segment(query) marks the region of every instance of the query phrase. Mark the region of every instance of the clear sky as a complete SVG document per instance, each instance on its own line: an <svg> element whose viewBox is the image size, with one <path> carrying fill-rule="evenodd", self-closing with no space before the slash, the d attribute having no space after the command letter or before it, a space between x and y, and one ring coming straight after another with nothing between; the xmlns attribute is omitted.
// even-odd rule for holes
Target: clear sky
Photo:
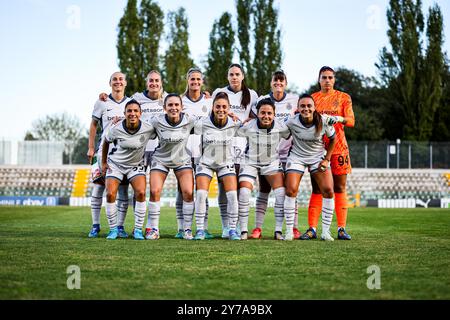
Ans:
<svg viewBox="0 0 450 320"><path fill-rule="evenodd" d="M116 46L117 36L117 26L126 4L127 0L94 0L21 0L11 1L1 0L0 5L0 31L2 43L0 53L0 65L4 75L0 78L3 100L0 108L4 119L0 131L0 138L22 139L34 120L50 114L66 111L79 117L86 129L89 125L93 106L100 92L110 92L108 82L110 74L118 69ZM275 0L276 5L279 9L284 59L283 68L287 74L289 83L303 90L316 81L318 69L323 65L342 66L356 70L367 76L375 76L379 51L384 45L388 45L386 14L388 0ZM198 65L205 59L209 45L209 35L213 23L223 12L228 11L233 15L236 24L235 0L159 0L159 4L166 13L181 6L185 7L189 20L190 37L189 41L192 57ZM445 51L450 52L450 0L423 0L425 15L430 4L438 3L444 16Z"/></svg>

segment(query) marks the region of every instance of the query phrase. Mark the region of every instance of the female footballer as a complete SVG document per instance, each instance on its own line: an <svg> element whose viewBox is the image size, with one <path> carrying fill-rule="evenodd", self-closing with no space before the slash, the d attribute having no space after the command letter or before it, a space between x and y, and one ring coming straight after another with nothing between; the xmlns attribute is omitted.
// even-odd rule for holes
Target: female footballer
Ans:
<svg viewBox="0 0 450 320"><path fill-rule="evenodd" d="M286 166L285 185L286 193L284 205L284 210L286 221L286 233L285 240L290 240L294 239L293 230L295 203L301 179L306 169L308 169L311 175L311 180L314 180L317 184L323 197L322 218L322 240L334 241L329 231L333 214L334 207L333 192L333 182L331 172L329 169L331 156L335 145L335 131L333 126L327 124L327 118L319 114L315 109L315 104L314 99L309 95L305 94L299 97L298 106L299 113L294 117L289 119L286 123L293 137L293 144L287 160ZM324 148L324 138L325 134L329 141L328 146Z"/></svg>

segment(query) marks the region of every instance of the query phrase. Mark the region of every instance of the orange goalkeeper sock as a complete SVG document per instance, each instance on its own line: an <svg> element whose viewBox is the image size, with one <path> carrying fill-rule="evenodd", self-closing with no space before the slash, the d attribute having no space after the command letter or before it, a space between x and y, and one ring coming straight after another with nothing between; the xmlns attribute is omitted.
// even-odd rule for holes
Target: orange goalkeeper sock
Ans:
<svg viewBox="0 0 450 320"><path fill-rule="evenodd" d="M347 197L346 193L335 193L335 207L337 223L338 228L341 227L345 228L346 226L348 208L347 203Z"/></svg>
<svg viewBox="0 0 450 320"><path fill-rule="evenodd" d="M308 219L309 227L314 228L317 230L318 221L321 214L322 208L322 196L323 195L319 194L312 193L310 199L308 210Z"/></svg>

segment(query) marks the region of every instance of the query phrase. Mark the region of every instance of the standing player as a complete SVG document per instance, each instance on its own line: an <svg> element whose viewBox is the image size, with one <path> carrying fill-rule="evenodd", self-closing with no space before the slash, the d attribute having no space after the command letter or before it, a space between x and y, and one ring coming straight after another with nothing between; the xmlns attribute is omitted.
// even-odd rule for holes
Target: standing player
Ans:
<svg viewBox="0 0 450 320"><path fill-rule="evenodd" d="M241 124L241 121L233 122L229 116L230 104L227 93L223 92L218 92L213 100L212 112L210 117L203 118L195 124L195 133L202 136L202 155L199 162L196 167L196 185L195 214L197 229L194 240L205 240L204 225L204 221L206 210L206 202L208 195L209 185L215 171L219 182L222 182L227 202L226 208L228 217L227 221L229 230L227 237L231 240L240 240L236 227L238 215L237 184L233 153L233 139L237 130Z"/></svg>
<svg viewBox="0 0 450 320"><path fill-rule="evenodd" d="M304 94L299 98L298 105L299 114L294 117L289 119L286 123L293 137L293 144L286 165L286 174L285 181L286 195L284 205L284 211L286 219L286 233L285 240L294 240L293 230L295 203L301 179L306 169L308 169L312 179L316 182L323 197L322 218L322 240L334 241L329 231L332 219L334 207L333 192L333 182L331 173L329 169L331 156L336 143L335 139L335 131L332 125L327 124L328 119L318 113L315 109L314 100L310 95ZM324 146L324 137L326 134L329 142L325 150Z"/></svg>
<svg viewBox="0 0 450 320"><path fill-rule="evenodd" d="M252 109L256 104L259 95L253 90L246 87L244 71L240 64L235 63L230 65L227 76L229 85L225 87L216 89L212 95L213 99L219 92L225 92L228 96L230 107L230 111L239 118L242 123L249 118ZM222 229L223 227L222 237L227 238L229 233L228 222L228 218L226 209L227 205L226 193L224 190L223 186L219 181L219 206L222 222ZM242 160L246 146L246 139L242 137L234 137L233 142L233 159L236 168L236 172L239 172L239 166Z"/></svg>
<svg viewBox="0 0 450 320"><path fill-rule="evenodd" d="M187 87L182 97L183 109L183 113L195 117L206 117L210 114L212 99L208 97L202 92L203 80L203 72L198 68L190 68L187 73ZM191 158L194 170L201 155L201 135L191 134L189 137L187 145L187 151ZM183 228L183 217L182 206L183 202L180 190L178 186L176 201L176 210L178 225L178 232L174 238L183 238L184 231ZM207 209L205 219L205 239L212 239L213 235L208 232L207 222L208 220L208 211Z"/></svg>
<svg viewBox="0 0 450 320"><path fill-rule="evenodd" d="M256 107L257 119L252 119L238 130L238 135L246 138L248 142L248 148L245 153L245 164L241 165L239 176L239 221L241 229L241 239L246 240L248 236L249 199L257 177L262 177L267 180L269 187L273 189L275 194L275 217L281 216L281 226L277 223L275 231L275 239L282 240L282 229L284 217L283 210L285 193L283 171L281 163L278 156L280 142L283 138L286 139L290 136L289 128L283 123L275 119L276 108L272 99L268 98L259 101Z"/></svg>
<svg viewBox="0 0 450 320"><path fill-rule="evenodd" d="M294 115L299 97L296 94L286 93L287 81L287 77L283 70L279 70L272 73L271 86L271 92L267 95L260 97L259 102L263 99L271 99L275 106L275 118L280 121L284 121L289 117ZM259 175L259 192L256 199L255 218L255 227L252 232L251 237L257 239L261 238L262 234L262 228L267 207L269 195L271 187L264 176ZM280 160L284 168L285 168L287 157L292 144L292 138L287 139L281 139L278 151ZM282 212L278 211L275 215L276 223L276 230L282 231L284 216ZM296 206L294 225L294 238L299 238L301 234L298 230L298 211ZM281 233L276 233L275 236L281 239L282 237ZM253 113L256 115L258 110L252 109Z"/></svg>
<svg viewBox="0 0 450 320"><path fill-rule="evenodd" d="M142 113L141 120L148 123L152 117L164 114L163 103L164 99L167 95L163 88L162 78L161 73L155 70L151 70L147 75L146 80L146 89L142 92L137 92L133 94L132 99L136 100L141 105ZM158 138L150 139L145 147L144 164L147 168L150 166L152 155L158 145ZM146 234L151 231L149 220L150 217L148 217L146 229ZM100 99L107 98L105 93L100 94ZM182 221L177 224L182 227Z"/></svg>
<svg viewBox="0 0 450 320"><path fill-rule="evenodd" d="M139 240L144 240L142 232L146 209L145 196L146 185L145 168L143 163L144 147L155 131L151 125L140 121L141 113L141 106L134 100L130 100L125 106L125 120L120 121L110 128L106 135L103 143L102 158L102 166L103 174L106 178L107 201L106 210L110 231L106 239L115 240L119 235L117 224L117 215L115 203L115 199L118 187L121 181L126 177L131 184L133 188L136 199L134 211L135 219L135 224L133 232L134 239ZM110 143L114 145L108 153Z"/></svg>
<svg viewBox="0 0 450 320"><path fill-rule="evenodd" d="M151 186L150 184L149 220L147 225L150 225L151 231L147 232L145 238L151 240L155 240L159 239L160 198L163 186L170 169L174 171L176 177L181 190L183 201L182 205L184 238L188 240L193 240L191 228L194 207L193 196L193 178L191 158L187 151L186 147L190 133L194 126L196 118L187 115L181 112L182 108L182 100L180 96L176 94L168 94L164 101L164 108L165 114L157 117L153 117L150 122L159 138L159 144L154 153L152 158L150 176Z"/></svg>
<svg viewBox="0 0 450 320"><path fill-rule="evenodd" d="M125 96L125 89L127 84L126 75L120 72L116 72L111 75L109 83L112 89L111 94L104 97L104 100L99 100L95 103L90 126L89 135L88 150L87 154L89 163L93 164L93 174L92 178L94 185L91 197L91 210L93 225L88 237L97 237L100 230L100 214L102 205L103 195L105 189L104 180L101 175L102 169L100 165L102 162L102 152L103 140L107 131L111 125L113 121L124 118L123 110L125 105L130 99ZM119 220L118 224L119 236L125 238L128 236L123 227L128 207L128 183L120 184L119 191L119 195L117 203L119 214ZM95 150L95 136L99 124L102 132L97 152ZM93 163L94 156L96 154L97 162Z"/></svg>
<svg viewBox="0 0 450 320"><path fill-rule="evenodd" d="M319 83L321 91L317 92L312 95L316 103L316 109L319 113L330 115L337 122L334 126L336 133L336 146L331 157L331 169L333 177L335 200L335 206L338 230L338 240L351 240L351 236L345 231L347 216L347 201L346 188L347 174L351 173L351 165L348 145L345 137L344 126L349 127L354 127L355 121L352 105L351 97L345 93L334 89L335 79L335 72L331 67L325 66L319 70ZM301 237L302 241L316 238L316 230L322 205L322 195L315 181L311 179L313 191L310 200L308 212L308 218L309 228Z"/></svg>

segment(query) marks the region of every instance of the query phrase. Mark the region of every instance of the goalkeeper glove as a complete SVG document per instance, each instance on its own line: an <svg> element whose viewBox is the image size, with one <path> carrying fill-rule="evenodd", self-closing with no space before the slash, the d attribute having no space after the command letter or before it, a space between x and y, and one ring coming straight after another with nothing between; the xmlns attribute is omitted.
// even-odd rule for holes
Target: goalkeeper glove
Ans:
<svg viewBox="0 0 450 320"><path fill-rule="evenodd" d="M328 116L327 123L329 125L334 125L336 123L342 123L344 122L344 118L341 116L330 116L329 118Z"/></svg>

